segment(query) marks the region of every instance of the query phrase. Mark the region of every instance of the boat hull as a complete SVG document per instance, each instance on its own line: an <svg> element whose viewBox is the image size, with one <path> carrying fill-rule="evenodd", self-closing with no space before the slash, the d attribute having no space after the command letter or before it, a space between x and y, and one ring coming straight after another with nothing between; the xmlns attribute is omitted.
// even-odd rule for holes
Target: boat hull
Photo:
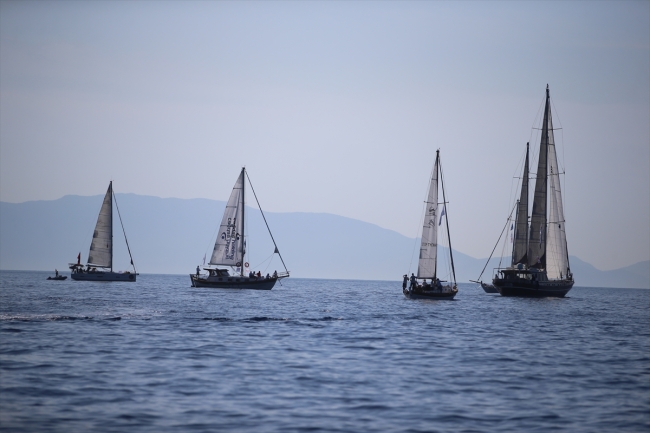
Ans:
<svg viewBox="0 0 650 433"><path fill-rule="evenodd" d="M51 277L51 276L47 278L47 280L51 280L62 281L67 279L67 276L61 276Z"/></svg>
<svg viewBox="0 0 650 433"><path fill-rule="evenodd" d="M448 291L412 291L403 289L403 293L406 298L411 299L426 299L447 300L451 300L455 297L459 290L455 289Z"/></svg>
<svg viewBox="0 0 650 433"><path fill-rule="evenodd" d="M488 284L481 282L480 284L483 289L485 292L486 293L499 293L498 289L493 285Z"/></svg>
<svg viewBox="0 0 650 433"><path fill-rule="evenodd" d="M99 281L122 282L136 282L136 274L132 273L127 273L107 272L97 271L95 272L82 272L72 273L71 276L72 279L78 281Z"/></svg>
<svg viewBox="0 0 650 433"><path fill-rule="evenodd" d="M520 281L511 281L500 279L496 279L492 282L502 296L511 297L531 297L535 298L548 297L564 297L570 290L575 282L572 281L548 281L542 282L528 281L524 282Z"/></svg>
<svg viewBox="0 0 650 433"><path fill-rule="evenodd" d="M280 278L262 278L258 279L254 278L236 276L218 277L206 277L198 276L195 274L190 274L192 285L192 287L202 287L228 289L239 289L262 290L271 290L279 279Z"/></svg>

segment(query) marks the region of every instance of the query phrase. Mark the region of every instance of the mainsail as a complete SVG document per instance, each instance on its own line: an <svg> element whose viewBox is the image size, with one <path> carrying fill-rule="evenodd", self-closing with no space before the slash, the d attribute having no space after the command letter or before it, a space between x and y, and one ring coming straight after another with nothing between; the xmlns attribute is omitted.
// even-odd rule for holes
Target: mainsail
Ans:
<svg viewBox="0 0 650 433"><path fill-rule="evenodd" d="M436 278L437 246L437 232L438 224L437 220L438 196L439 155L437 153L432 177L430 183L424 218L418 267L417 278Z"/></svg>
<svg viewBox="0 0 650 433"><path fill-rule="evenodd" d="M241 266L244 255L243 229L244 199L244 180L245 172L243 168L236 182L226 206L212 255L209 264L212 265Z"/></svg>
<svg viewBox="0 0 650 433"><path fill-rule="evenodd" d="M111 181L103 201L93 235L88 258L88 264L94 266L106 268L112 268L112 213L112 181Z"/></svg>
<svg viewBox="0 0 650 433"><path fill-rule="evenodd" d="M556 149L551 130L548 150L549 172L549 212L547 246L547 262L546 266L548 279L561 279L566 277L569 272L569 265L563 208L558 167Z"/></svg>
<svg viewBox="0 0 650 433"><path fill-rule="evenodd" d="M520 198L518 202L518 207L516 219L512 258L512 265L523 264L527 264L528 238L528 196L529 192L528 188L529 180L529 146L527 143L527 148L525 160Z"/></svg>
<svg viewBox="0 0 650 433"><path fill-rule="evenodd" d="M547 85L545 108L543 121L538 164L530 229L528 253L528 265L533 268L546 269L546 250L547 200L547 168L549 140L553 141L553 131L551 113L549 90Z"/></svg>

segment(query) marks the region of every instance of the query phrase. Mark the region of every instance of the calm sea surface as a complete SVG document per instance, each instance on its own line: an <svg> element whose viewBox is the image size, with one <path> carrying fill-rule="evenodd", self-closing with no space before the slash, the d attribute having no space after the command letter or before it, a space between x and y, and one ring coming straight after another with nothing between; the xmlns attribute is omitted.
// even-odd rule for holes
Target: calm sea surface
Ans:
<svg viewBox="0 0 650 433"><path fill-rule="evenodd" d="M489 295L473 284L461 284L455 301L421 301L404 299L399 282L290 279L268 292L190 288L189 276L140 275L137 283L46 282L47 273L1 271L0 276L0 431L158 432L162 431L339 432L388 431L413 432L536 431L633 432L650 431L650 290L574 288L566 299L518 299Z"/></svg>

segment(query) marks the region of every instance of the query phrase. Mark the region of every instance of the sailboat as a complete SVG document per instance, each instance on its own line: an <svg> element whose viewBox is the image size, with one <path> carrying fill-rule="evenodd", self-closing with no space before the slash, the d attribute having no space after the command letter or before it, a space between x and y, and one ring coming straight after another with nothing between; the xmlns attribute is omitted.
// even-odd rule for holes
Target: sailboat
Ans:
<svg viewBox="0 0 650 433"><path fill-rule="evenodd" d="M250 185L272 240L275 247L274 253L278 254L286 272L263 275L251 273L245 274L245 269L249 267L245 260L246 251L245 228L245 180L249 177L244 167L237 179L225 208L218 234L210 261L207 267L203 268L208 274L201 274L198 266L196 274L190 274L191 282L193 287L206 287L230 289L244 289L271 290L278 280L289 277L289 273L280 254L253 188Z"/></svg>
<svg viewBox="0 0 650 433"><path fill-rule="evenodd" d="M528 216L529 150L527 146L520 197L516 205L515 230L511 263L510 267L497 269L493 283L502 296L541 297L564 297L572 287L574 282L569 263L562 198L551 111L549 88L547 84L545 105L532 212L529 225Z"/></svg>
<svg viewBox="0 0 650 433"><path fill-rule="evenodd" d="M410 287L403 287L403 294L409 299L453 299L458 292L457 288L446 206L445 193L441 168L439 150L437 150L433 173L430 181L424 217L418 266L417 275L411 274ZM438 228L442 221L443 216L445 217L453 282L442 281L438 278L437 251ZM438 186L440 182L443 198L443 210L438 218ZM429 278L431 282L427 282Z"/></svg>
<svg viewBox="0 0 650 433"><path fill-rule="evenodd" d="M98 217L90 247L87 264L85 266L81 264L81 253L77 257L77 262L68 264L71 271L71 278L74 280L91 281L122 281L135 282L137 274L124 228L115 197L113 192L112 181L111 181L106 192ZM113 272L113 202L114 198L130 258L130 263L133 267L133 272L128 271L124 272Z"/></svg>

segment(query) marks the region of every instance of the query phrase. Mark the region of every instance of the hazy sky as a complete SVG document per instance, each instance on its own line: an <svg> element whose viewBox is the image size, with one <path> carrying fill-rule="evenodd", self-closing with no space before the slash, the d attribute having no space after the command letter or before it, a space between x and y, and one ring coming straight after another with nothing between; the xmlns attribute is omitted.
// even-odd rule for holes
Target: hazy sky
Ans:
<svg viewBox="0 0 650 433"><path fill-rule="evenodd" d="M266 211L328 212L371 222L411 237L419 235L422 206L436 149L440 147L447 191L453 247L474 257L488 257L514 201L526 141L535 149L539 144L537 131L546 85L550 86L560 163L567 171L563 182L569 251L601 269L611 269L650 259L650 2L153 2L0 2L0 200L12 202L56 199L66 194L101 195L112 178L117 191L164 197L227 199L241 166L246 165ZM221 216L205 215L217 224Z"/></svg>

